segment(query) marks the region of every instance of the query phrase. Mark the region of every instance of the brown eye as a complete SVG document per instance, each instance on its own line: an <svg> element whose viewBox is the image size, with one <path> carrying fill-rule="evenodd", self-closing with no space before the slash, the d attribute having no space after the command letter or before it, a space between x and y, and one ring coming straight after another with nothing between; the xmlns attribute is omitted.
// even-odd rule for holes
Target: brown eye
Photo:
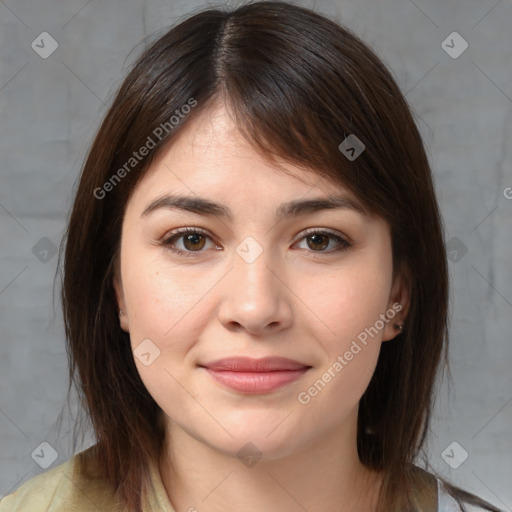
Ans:
<svg viewBox="0 0 512 512"><path fill-rule="evenodd" d="M193 234L189 234L183 235L183 244L186 249L191 251L200 250L204 247L205 243L205 237L197 232Z"/></svg>
<svg viewBox="0 0 512 512"><path fill-rule="evenodd" d="M323 234L315 234L307 237L308 243L308 247L314 250L322 250L326 248L329 244L329 235ZM313 241L310 244L309 241Z"/></svg>
<svg viewBox="0 0 512 512"><path fill-rule="evenodd" d="M160 243L173 252L181 256L198 256L207 250L206 245L208 240L216 250L222 249L214 244L208 233L198 228L191 228L187 227L176 230L169 236ZM300 241L306 240L307 247L302 248L316 256L327 255L349 249L353 245L337 234L326 231L314 230L310 230L304 235ZM330 245L334 240L334 248L326 250Z"/></svg>
<svg viewBox="0 0 512 512"><path fill-rule="evenodd" d="M306 240L307 247L304 249L309 249L309 252L324 254L329 254L345 250L351 247L353 245L338 235L327 231L311 230L306 232L304 237L299 241ZM334 248L329 250L325 250L333 240L335 241Z"/></svg>
<svg viewBox="0 0 512 512"><path fill-rule="evenodd" d="M172 251L179 255L188 256L194 256L206 251L204 251L207 240L211 240L210 236L198 228L183 228L172 232L174 233L169 236L160 243Z"/></svg>

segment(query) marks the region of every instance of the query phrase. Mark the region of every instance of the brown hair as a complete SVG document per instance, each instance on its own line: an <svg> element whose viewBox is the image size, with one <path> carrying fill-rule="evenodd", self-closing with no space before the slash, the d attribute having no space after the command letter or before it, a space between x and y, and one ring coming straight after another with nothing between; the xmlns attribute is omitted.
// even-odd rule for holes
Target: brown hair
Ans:
<svg viewBox="0 0 512 512"><path fill-rule="evenodd" d="M245 138L268 160L277 157L328 178L350 189L370 212L384 218L391 226L394 276L400 276L409 292L410 304L403 332L391 343L383 343L375 373L359 404L357 445L360 459L368 467L381 471L384 477L378 512L420 510L413 492L413 461L423 447L429 427L437 373L441 362L447 367L448 335L448 274L442 224L425 149L406 101L384 64L358 37L338 24L310 10L283 2L266 1L249 4L230 11L211 9L194 14L164 34L142 54L122 84L99 129L83 168L65 237L62 298L69 363L70 387L75 382L83 407L91 421L98 442L98 463L103 476L129 511L141 511L141 489L148 484L148 458L157 459L163 448L164 432L161 410L143 385L135 365L128 335L120 327L112 280L119 263L121 225L128 198L151 163L177 132L219 98L224 98ZM351 133L364 143L365 151L351 161L337 147ZM446 482L447 490L458 499L499 512L494 506ZM154 147L134 165L126 166L137 150L147 144L150 138ZM183 107L192 101L197 102L184 113ZM171 128L171 117L180 118Z"/></svg>

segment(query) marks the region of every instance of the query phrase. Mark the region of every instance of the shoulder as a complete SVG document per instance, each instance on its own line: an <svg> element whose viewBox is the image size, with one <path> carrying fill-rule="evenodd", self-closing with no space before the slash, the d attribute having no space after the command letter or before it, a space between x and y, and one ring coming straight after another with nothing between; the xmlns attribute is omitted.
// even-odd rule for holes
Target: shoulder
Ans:
<svg viewBox="0 0 512 512"><path fill-rule="evenodd" d="M409 469L415 491L415 498L421 509L435 512L474 512L489 512L489 509L471 503L465 499L473 498L482 501L479 497L456 487L459 492L457 500L445 486L443 480L426 470L414 465L410 465Z"/></svg>
<svg viewBox="0 0 512 512"><path fill-rule="evenodd" d="M95 475L91 457L95 446L73 456L66 462L30 479L18 487L16 491L0 500L0 512L45 512L49 510L53 512L97 512L105 510L117 510L116 504L111 492L107 489L105 483ZM84 464L79 464L79 459Z"/></svg>
<svg viewBox="0 0 512 512"><path fill-rule="evenodd" d="M440 479L436 478L437 482L438 494L438 505L437 512L460 512L461 508L459 504L455 498L447 491Z"/></svg>
<svg viewBox="0 0 512 512"><path fill-rule="evenodd" d="M70 480L65 477L71 475L74 464L74 457L66 462L50 470L48 470L30 479L24 483L13 493L4 497L0 502L0 512L4 512L41 511L49 509L50 504L64 499L68 493L68 489Z"/></svg>
<svg viewBox="0 0 512 512"><path fill-rule="evenodd" d="M438 489L438 508L437 512L461 512L462 509L458 502L446 489L443 483L440 479L436 477L437 481ZM484 508L480 506L463 501L464 508L466 512L488 512L488 509Z"/></svg>

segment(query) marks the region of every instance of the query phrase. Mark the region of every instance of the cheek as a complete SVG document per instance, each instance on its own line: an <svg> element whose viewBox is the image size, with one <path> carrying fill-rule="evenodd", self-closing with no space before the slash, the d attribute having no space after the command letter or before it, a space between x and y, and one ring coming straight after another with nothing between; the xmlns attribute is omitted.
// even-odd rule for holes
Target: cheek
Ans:
<svg viewBox="0 0 512 512"><path fill-rule="evenodd" d="M194 320L201 310L200 299L207 294L212 285L206 280L197 278L197 269L186 272L178 271L160 258L155 258L129 266L127 261L125 276L123 279L126 302L130 311L130 331L131 335L148 337L153 336L162 343L169 337L180 338L180 334L186 331L190 334L197 324Z"/></svg>
<svg viewBox="0 0 512 512"><path fill-rule="evenodd" d="M306 322L306 329L310 331L310 337L318 340L323 349L322 361L316 372L301 390L306 394L303 403L310 400L319 414L334 414L335 418L340 418L356 405L369 384L377 363L381 345L383 324L380 315L386 313L391 282L391 269L380 261L371 263L362 260L360 266L352 266L342 269L320 281L313 276L302 279L303 287L300 293L307 298L307 305L311 304L314 311L314 322Z"/></svg>
<svg viewBox="0 0 512 512"><path fill-rule="evenodd" d="M321 362L309 379L305 381L297 398L306 413L316 418L323 417L326 427L335 426L347 416L357 405L368 386L376 367L382 340L382 330L375 327L382 327L379 322L381 314L385 313L387 304L388 281L379 274L351 272L345 276L339 274L336 278L331 279L323 294L318 293L318 299L314 303L319 306L316 312L323 322L315 321L316 328L312 328L311 336L318 340L322 347L323 354Z"/></svg>
<svg viewBox="0 0 512 512"><path fill-rule="evenodd" d="M184 427L191 417L200 416L201 412L197 410L197 399L193 387L181 384L186 382L186 374L181 373L179 365L171 365L173 357L166 347L161 351L161 355L148 366L144 366L137 359L136 362L137 369L144 386L153 399L166 416L167 418L171 418L174 422Z"/></svg>
<svg viewBox="0 0 512 512"><path fill-rule="evenodd" d="M385 313L388 304L391 281L391 271L378 262L372 265L363 262L359 265L347 267L327 276L313 275L301 278L298 294L302 299L314 320L309 324L325 339L332 340L333 348L341 350L348 340L354 338L365 329L374 326L380 315Z"/></svg>
<svg viewBox="0 0 512 512"><path fill-rule="evenodd" d="M137 369L142 381L148 392L163 411L177 422L193 413L193 402L189 393L194 393L190 386L183 386L187 381L187 365L189 352L200 335L201 325L197 320L199 311L198 296L202 291L202 286L189 286L190 281L187 276L166 270L165 262L147 261L130 267L126 264L125 285L125 297L130 313L129 324L131 344Z"/></svg>

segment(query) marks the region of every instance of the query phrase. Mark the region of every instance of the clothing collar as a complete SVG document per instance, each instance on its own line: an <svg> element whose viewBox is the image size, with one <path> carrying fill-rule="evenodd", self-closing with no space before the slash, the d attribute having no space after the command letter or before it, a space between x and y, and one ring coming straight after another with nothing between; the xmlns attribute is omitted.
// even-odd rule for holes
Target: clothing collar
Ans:
<svg viewBox="0 0 512 512"><path fill-rule="evenodd" d="M152 458L149 463L151 484L153 488L153 492L149 492L144 496L143 503L143 508L144 512L176 512L170 501L166 490L162 480L159 468L158 461Z"/></svg>

